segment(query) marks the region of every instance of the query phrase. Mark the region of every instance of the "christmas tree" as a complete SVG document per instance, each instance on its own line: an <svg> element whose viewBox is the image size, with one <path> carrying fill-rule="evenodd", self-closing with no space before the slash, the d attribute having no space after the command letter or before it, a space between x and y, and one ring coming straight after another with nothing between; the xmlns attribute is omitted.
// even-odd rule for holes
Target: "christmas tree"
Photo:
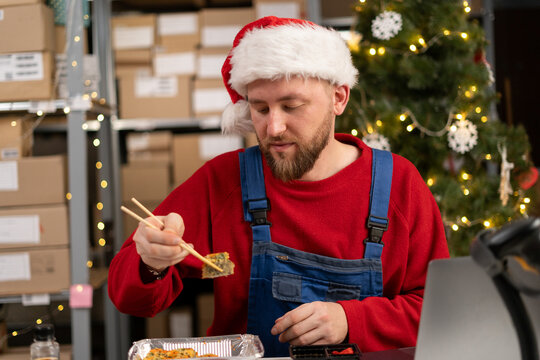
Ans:
<svg viewBox="0 0 540 360"><path fill-rule="evenodd" d="M483 229L500 226L507 222L527 215L532 201L531 187L534 182L534 169L528 157L530 146L526 132L521 126L511 127L498 120L493 110L496 99L493 73L483 54L487 43L481 26L469 17L470 8L467 2L444 0L397 0L391 1L359 0L355 6L355 24L349 43L355 65L359 71L359 83L352 91L348 109L336 122L337 131L349 132L363 139L369 146L389 150L405 157L415 164L438 202L447 231L447 237L451 254L455 256L468 254L470 241Z"/></svg>

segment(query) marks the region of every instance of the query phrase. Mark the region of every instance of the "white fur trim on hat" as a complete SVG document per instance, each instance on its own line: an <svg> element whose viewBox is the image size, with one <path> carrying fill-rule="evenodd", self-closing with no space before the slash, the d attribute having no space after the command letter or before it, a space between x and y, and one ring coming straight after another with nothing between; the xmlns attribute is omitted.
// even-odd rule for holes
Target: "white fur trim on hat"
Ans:
<svg viewBox="0 0 540 360"><path fill-rule="evenodd" d="M345 42L337 31L319 26L313 26L301 24L289 24L272 27L256 28L246 33L237 46L232 49L230 86L239 94L245 98L247 94L247 85L258 79L276 79L282 77L288 78L297 75L307 78L312 77L326 80L337 85L348 85L351 89L356 83L358 73L357 69L353 66L350 52Z"/></svg>
<svg viewBox="0 0 540 360"><path fill-rule="evenodd" d="M228 104L223 113L222 118L221 126L223 134L236 134L245 135L249 133L254 132L254 128L252 123L250 111L248 102L244 100L238 100L235 105L232 102Z"/></svg>

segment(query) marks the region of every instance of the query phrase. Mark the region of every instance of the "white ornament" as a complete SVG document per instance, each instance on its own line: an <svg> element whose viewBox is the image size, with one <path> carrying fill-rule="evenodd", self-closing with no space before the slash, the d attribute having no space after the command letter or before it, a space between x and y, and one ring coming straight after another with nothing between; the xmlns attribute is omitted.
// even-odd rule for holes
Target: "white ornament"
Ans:
<svg viewBox="0 0 540 360"><path fill-rule="evenodd" d="M455 151L462 154L469 151L477 144L478 136L476 125L465 119L456 121L450 128L448 135L448 139L450 148Z"/></svg>
<svg viewBox="0 0 540 360"><path fill-rule="evenodd" d="M388 40L395 36L401 29L403 24L402 18L400 14L392 11L385 11L378 15L373 21L371 25L373 36L381 40Z"/></svg>
<svg viewBox="0 0 540 360"><path fill-rule="evenodd" d="M370 133L372 134L368 134L362 138L362 141L367 145L372 148L390 151L390 147L389 140L384 136L380 134L374 133Z"/></svg>
<svg viewBox="0 0 540 360"><path fill-rule="evenodd" d="M506 206L510 195L513 193L510 180L510 175L511 171L514 167L514 164L507 161L507 151L506 146L502 146L498 143L498 149L501 155L502 161L500 175L500 185L498 189L501 201L503 206Z"/></svg>

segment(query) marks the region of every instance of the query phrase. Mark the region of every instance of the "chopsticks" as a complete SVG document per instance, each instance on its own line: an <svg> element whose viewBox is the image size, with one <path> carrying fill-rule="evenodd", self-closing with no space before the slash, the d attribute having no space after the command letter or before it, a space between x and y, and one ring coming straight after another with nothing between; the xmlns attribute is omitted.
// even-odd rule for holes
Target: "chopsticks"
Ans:
<svg viewBox="0 0 540 360"><path fill-rule="evenodd" d="M223 269L222 269L208 259L199 254L195 249L188 245L183 242L182 241L179 245L184 249L197 258L206 264L212 267L218 271L223 272ZM127 214L131 216L140 222L144 223L147 226L156 230L161 231L162 229L149 222L132 211L125 206L121 206L121 210ZM163 227L165 226L163 222L158 218L143 205L138 201L134 198L131 198L132 202L134 203L142 210L148 215L154 219Z"/></svg>

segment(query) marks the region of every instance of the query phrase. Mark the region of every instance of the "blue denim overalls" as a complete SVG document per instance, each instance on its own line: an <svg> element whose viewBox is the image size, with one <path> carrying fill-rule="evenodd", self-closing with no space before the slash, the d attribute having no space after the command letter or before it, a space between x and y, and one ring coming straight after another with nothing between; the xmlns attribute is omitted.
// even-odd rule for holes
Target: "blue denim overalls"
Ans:
<svg viewBox="0 0 540 360"><path fill-rule="evenodd" d="M383 246L381 238L388 225L387 216L392 174L392 156L390 152L373 149L372 180L370 194L370 214L367 224L370 231L369 239L364 240L365 246L364 259L347 260L318 255L301 251L272 242L270 234L270 224L266 218L266 212L270 209L269 202L266 196L261 154L257 145L239 153L244 220L251 223L253 238L252 261L249 293L247 333L259 335L265 349L265 357L289 356L289 344L279 342L278 337L271 335L270 331L278 317L304 303L316 301L360 300L372 296L382 296L383 286L381 258Z"/></svg>

